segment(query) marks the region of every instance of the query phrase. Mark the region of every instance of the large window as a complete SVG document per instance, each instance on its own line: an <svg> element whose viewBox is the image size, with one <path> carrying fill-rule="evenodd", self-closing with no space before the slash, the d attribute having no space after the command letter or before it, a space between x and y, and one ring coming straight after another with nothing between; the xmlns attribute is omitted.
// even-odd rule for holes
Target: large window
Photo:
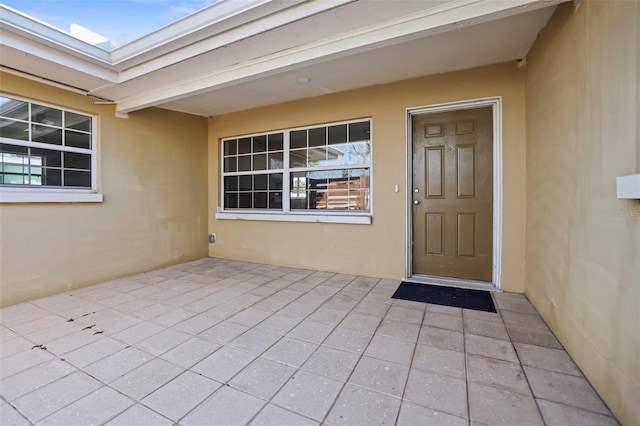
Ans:
<svg viewBox="0 0 640 426"><path fill-rule="evenodd" d="M0 188L88 190L95 190L95 163L94 120L92 116L0 95Z"/></svg>
<svg viewBox="0 0 640 426"><path fill-rule="evenodd" d="M223 211L241 211L257 213L366 213L370 213L371 135L371 120L361 120L309 127L292 129L276 132L222 140L222 169Z"/></svg>

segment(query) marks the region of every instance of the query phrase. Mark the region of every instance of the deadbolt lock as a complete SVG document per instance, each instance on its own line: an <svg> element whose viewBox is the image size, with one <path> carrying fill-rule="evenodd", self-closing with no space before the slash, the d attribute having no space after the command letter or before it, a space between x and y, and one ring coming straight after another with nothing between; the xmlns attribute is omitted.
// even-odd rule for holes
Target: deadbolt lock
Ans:
<svg viewBox="0 0 640 426"><path fill-rule="evenodd" d="M414 193L419 193L419 189L417 188L415 188L414 191Z"/></svg>

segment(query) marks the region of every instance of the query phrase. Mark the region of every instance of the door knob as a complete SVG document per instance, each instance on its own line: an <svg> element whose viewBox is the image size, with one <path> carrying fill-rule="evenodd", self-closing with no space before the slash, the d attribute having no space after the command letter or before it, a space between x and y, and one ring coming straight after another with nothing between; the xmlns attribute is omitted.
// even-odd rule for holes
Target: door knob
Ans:
<svg viewBox="0 0 640 426"><path fill-rule="evenodd" d="M421 202L419 200L414 200L414 205L417 205Z"/></svg>

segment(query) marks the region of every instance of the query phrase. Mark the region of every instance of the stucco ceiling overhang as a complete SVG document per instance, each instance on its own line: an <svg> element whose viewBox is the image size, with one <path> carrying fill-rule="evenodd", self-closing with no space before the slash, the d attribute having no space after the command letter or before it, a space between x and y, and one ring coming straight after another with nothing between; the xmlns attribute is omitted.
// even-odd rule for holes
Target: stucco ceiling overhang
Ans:
<svg viewBox="0 0 640 426"><path fill-rule="evenodd" d="M153 106L207 116L430 74L434 74L523 58L560 0L429 0L415 1L393 0L250 0L244 1L224 0L133 42L109 51L82 42L61 31L5 7L0 15L0 63L3 68L71 86L94 96L115 101L117 112L126 113ZM299 83L301 76L309 80Z"/></svg>

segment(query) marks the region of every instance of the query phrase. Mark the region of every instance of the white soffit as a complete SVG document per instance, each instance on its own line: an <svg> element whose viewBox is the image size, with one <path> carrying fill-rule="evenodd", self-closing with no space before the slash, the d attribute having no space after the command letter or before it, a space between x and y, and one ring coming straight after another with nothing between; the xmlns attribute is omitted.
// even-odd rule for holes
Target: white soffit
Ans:
<svg viewBox="0 0 640 426"><path fill-rule="evenodd" d="M200 94L158 105L163 108L205 116L213 116L267 105L408 79L509 61L523 56L535 40L535 36L553 12L552 8L536 10L528 13L435 35L302 67L229 86L222 87ZM310 78L306 83L297 82L300 77Z"/></svg>
<svg viewBox="0 0 640 426"><path fill-rule="evenodd" d="M118 112L130 112L152 106L156 106L204 115L212 115L367 85L505 61L526 53L556 5L564 0L427 0L419 1L375 0L222 0L214 5L110 52L84 43L57 29L0 5L0 64L4 67L83 89L90 94L115 101ZM291 87L290 81L301 76L295 72L302 72L313 80L307 87ZM420 63L410 66L400 66L413 58ZM471 52L466 45L479 46ZM375 72L362 73L357 69Z"/></svg>

